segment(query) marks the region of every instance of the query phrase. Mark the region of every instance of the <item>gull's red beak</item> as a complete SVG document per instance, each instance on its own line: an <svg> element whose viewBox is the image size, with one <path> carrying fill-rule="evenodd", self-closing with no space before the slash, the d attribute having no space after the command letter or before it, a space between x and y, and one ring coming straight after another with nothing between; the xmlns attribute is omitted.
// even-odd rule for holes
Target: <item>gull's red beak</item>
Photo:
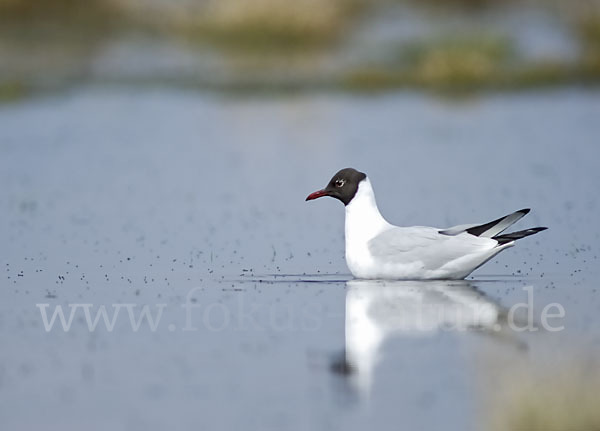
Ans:
<svg viewBox="0 0 600 431"><path fill-rule="evenodd" d="M314 192L307 196L306 201L313 200L324 196L328 196L329 194L325 189Z"/></svg>

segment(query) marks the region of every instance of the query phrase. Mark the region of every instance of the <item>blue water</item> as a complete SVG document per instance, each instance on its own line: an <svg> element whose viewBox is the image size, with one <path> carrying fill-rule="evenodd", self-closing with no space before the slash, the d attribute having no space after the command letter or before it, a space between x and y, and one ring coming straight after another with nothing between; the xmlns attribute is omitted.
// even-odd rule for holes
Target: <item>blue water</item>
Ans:
<svg viewBox="0 0 600 431"><path fill-rule="evenodd" d="M2 267L0 294L0 422L1 429L228 429L287 430L420 429L477 430L487 423L485 402L506 377L499 371L524 362L533 368L582 351L593 352L600 344L598 261L600 94L597 90L575 89L486 96L460 101L442 100L410 92L368 97L336 94L238 98L168 89L82 87L71 91L0 106L0 263ZM517 227L548 226L549 230L524 240L484 266L465 284L359 283L351 280L343 258L343 207L335 200L303 201L307 194L325 185L334 172L349 165L370 174L382 213L394 224L447 226L472 222L485 222L527 206L533 210ZM544 308L555 302L566 314L551 321L563 331L513 331L502 320L512 305L528 302L527 287L533 294L533 315L538 326ZM110 314L121 306L112 331L101 320L91 332L84 310L92 316L104 305ZM66 332L58 320L47 332L42 311L50 317L58 304L75 317ZM128 312L137 318L145 305L158 322L154 331L145 320L133 330ZM474 324L468 314L482 305L485 319Z"/></svg>

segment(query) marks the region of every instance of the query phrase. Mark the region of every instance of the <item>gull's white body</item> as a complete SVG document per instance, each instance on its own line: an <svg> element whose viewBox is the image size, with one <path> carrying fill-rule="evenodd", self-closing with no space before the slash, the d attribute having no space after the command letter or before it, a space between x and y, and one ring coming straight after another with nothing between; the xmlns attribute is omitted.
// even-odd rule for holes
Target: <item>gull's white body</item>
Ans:
<svg viewBox="0 0 600 431"><path fill-rule="evenodd" d="M440 233L440 229L432 227L399 227L390 224L382 217L377 207L372 187L368 178L364 178L360 183L355 196L346 207L345 222L346 262L354 277L365 279L462 279L504 249L514 245L514 241L502 244L491 238L493 231L488 235L476 236L464 231L468 225L447 229L448 234Z"/></svg>

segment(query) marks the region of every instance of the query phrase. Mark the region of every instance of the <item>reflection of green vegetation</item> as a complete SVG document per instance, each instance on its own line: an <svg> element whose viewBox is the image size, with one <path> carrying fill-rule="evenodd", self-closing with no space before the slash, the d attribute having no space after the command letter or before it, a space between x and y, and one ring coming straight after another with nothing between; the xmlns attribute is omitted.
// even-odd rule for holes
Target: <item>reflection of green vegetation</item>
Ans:
<svg viewBox="0 0 600 431"><path fill-rule="evenodd" d="M406 70L397 70L381 67L359 68L349 73L344 81L345 87L356 90L381 90L404 87L414 87L428 89L444 93L462 93L488 89L511 89L528 88L562 84L571 82L575 72L570 68L560 63L545 62L514 69L500 71L496 70L487 75L479 74L476 79L468 79L463 75L454 76L446 75L431 79L421 76L416 69Z"/></svg>
<svg viewBox="0 0 600 431"><path fill-rule="evenodd" d="M487 6L492 4L498 0L408 0L413 4L417 4L421 6L436 7L436 8L457 7L464 8L465 10L479 8Z"/></svg>
<svg viewBox="0 0 600 431"><path fill-rule="evenodd" d="M396 60L385 64L372 64L366 67L358 67L348 73L344 82L346 86L353 89L368 90L404 87L417 87L446 92L461 92L495 88L525 88L568 83L581 78L596 80L600 78L600 43L590 35L589 48L582 64L562 62L558 60L521 63L515 58L510 41L506 38L474 34L467 37L452 37L412 43L396 49L391 55ZM598 48L591 48L593 43L599 43Z"/></svg>
<svg viewBox="0 0 600 431"><path fill-rule="evenodd" d="M29 95L38 89L63 85L74 78L80 77L86 69L94 54L94 49L112 29L119 16L105 0L57 0L45 1L23 0L0 0L0 88L0 101L9 101Z"/></svg>
<svg viewBox="0 0 600 431"><path fill-rule="evenodd" d="M183 32L201 39L216 43L222 46L239 50L261 50L303 48L328 43L341 35L362 4L362 0L329 0L325 2L318 0L253 0L220 0L207 3L207 7L197 14L183 15L174 20L178 32Z"/></svg>
<svg viewBox="0 0 600 431"><path fill-rule="evenodd" d="M469 89L500 84L503 77L508 73L511 50L511 45L509 39L492 36L475 34L467 36L440 38L412 43L398 47L390 56L397 59L390 65L371 66L367 68L360 68L350 73L347 81L350 86L361 88L370 88L413 85L439 89Z"/></svg>
<svg viewBox="0 0 600 431"><path fill-rule="evenodd" d="M348 73L343 82L347 88L358 90L382 90L390 88L405 87L414 84L414 77L399 70L393 70L379 66L368 66L358 68Z"/></svg>
<svg viewBox="0 0 600 431"><path fill-rule="evenodd" d="M5 24L9 24L16 20L21 21L17 24L46 24L51 25L56 22L67 23L72 25L81 24L91 24L89 23L101 24L108 15L113 15L114 9L110 1L102 0L58 0L44 1L22 0L0 0L0 20Z"/></svg>
<svg viewBox="0 0 600 431"><path fill-rule="evenodd" d="M598 406L598 391L600 387L600 372L597 364L578 364L569 364L561 370L531 370L526 376L521 373L507 377L499 391L502 395L497 394L492 404L489 429L501 431L587 431L600 429L600 410Z"/></svg>
<svg viewBox="0 0 600 431"><path fill-rule="evenodd" d="M10 101L17 100L27 95L27 91L26 86L22 82L14 81L7 81L5 82L0 82L0 101Z"/></svg>
<svg viewBox="0 0 600 431"><path fill-rule="evenodd" d="M390 49L385 46L375 47L378 52L356 52L350 46L350 31L376 8L390 7L392 0L202 0L195 1L141 0L0 0L0 84L0 99L11 98L42 85L61 85L82 77L96 58L96 48L119 32L185 42L191 53L209 53L214 69L202 69L193 80L198 86L215 86L228 90L240 88L261 91L266 89L339 87L364 90L406 87L423 88L446 92L460 92L491 88L514 88L600 80L600 13L585 13L575 7L570 18L560 18L576 25L571 28L579 39L582 56L576 59L529 60L514 55L512 35L489 35L465 18L465 34L447 33L444 38L428 37L403 42ZM398 0L439 17L439 8L453 9L453 13L478 15L481 8L494 7L494 0ZM174 76L156 76L182 85L185 73ZM544 1L536 5L543 9ZM136 77L127 76L135 83Z"/></svg>
<svg viewBox="0 0 600 431"><path fill-rule="evenodd" d="M511 45L507 39L482 35L473 35L468 37L448 38L431 42L413 44L406 49L406 54L418 80L427 86L451 85L460 87L479 85L491 80L505 68Z"/></svg>
<svg viewBox="0 0 600 431"><path fill-rule="evenodd" d="M0 49L0 53L9 52L21 57L29 57L33 65L38 56L38 52L43 53L48 51L55 52L59 60L68 63L72 60L71 54L90 50L89 48L101 40L114 25L117 20L118 15L105 0L61 0L43 1L21 0L0 0ZM40 57L46 60L51 59L49 55Z"/></svg>
<svg viewBox="0 0 600 431"><path fill-rule="evenodd" d="M592 14L581 19L578 28L583 50L583 57L582 62L585 74L588 75L596 76L600 75L600 14Z"/></svg>
<svg viewBox="0 0 600 431"><path fill-rule="evenodd" d="M504 77L508 84L512 83L512 87L532 87L554 85L558 85L564 83L568 83L570 79L574 76L575 71L573 70L572 66L555 61L544 61L514 70L508 76Z"/></svg>

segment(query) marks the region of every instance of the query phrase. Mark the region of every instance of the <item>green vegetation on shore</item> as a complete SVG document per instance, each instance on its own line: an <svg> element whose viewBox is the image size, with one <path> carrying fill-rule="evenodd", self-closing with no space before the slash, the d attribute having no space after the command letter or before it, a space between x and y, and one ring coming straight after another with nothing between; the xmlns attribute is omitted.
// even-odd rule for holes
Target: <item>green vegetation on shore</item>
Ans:
<svg viewBox="0 0 600 431"><path fill-rule="evenodd" d="M294 0L212 0L146 1L132 0L54 0L50 3L30 0L0 0L0 54L4 60L0 67L0 100L14 99L42 85L85 78L90 63L102 42L133 33L178 44L201 57L207 48L222 59L220 79L200 73L193 81L199 86L234 90L238 88L250 89L323 88L359 90L378 90L403 87L455 92L600 82L600 0L588 0L589 8L569 8L568 16L560 17L570 30L580 50L575 60L556 58L529 60L517 56L513 35L469 29L462 31L431 31L417 37L380 48L382 54L373 59L371 52L355 53L350 63L335 63L336 56L351 44L356 30L367 24L374 13L398 4L402 0ZM423 3L406 0L406 8L459 8L468 21L470 14L493 7L496 3L483 0L455 0L449 3L432 0ZM566 0L533 2L539 9L548 6L548 13L565 10ZM169 82L190 82L189 77L170 76ZM510 5L517 7L521 1L515 0Z"/></svg>
<svg viewBox="0 0 600 431"><path fill-rule="evenodd" d="M587 431L600 429L600 410L598 404L597 392L600 387L600 375L597 360L592 359L587 361L573 359L571 362L562 361L559 368L550 369L546 367L515 371L504 378L489 400L490 404L483 428L495 431Z"/></svg>

